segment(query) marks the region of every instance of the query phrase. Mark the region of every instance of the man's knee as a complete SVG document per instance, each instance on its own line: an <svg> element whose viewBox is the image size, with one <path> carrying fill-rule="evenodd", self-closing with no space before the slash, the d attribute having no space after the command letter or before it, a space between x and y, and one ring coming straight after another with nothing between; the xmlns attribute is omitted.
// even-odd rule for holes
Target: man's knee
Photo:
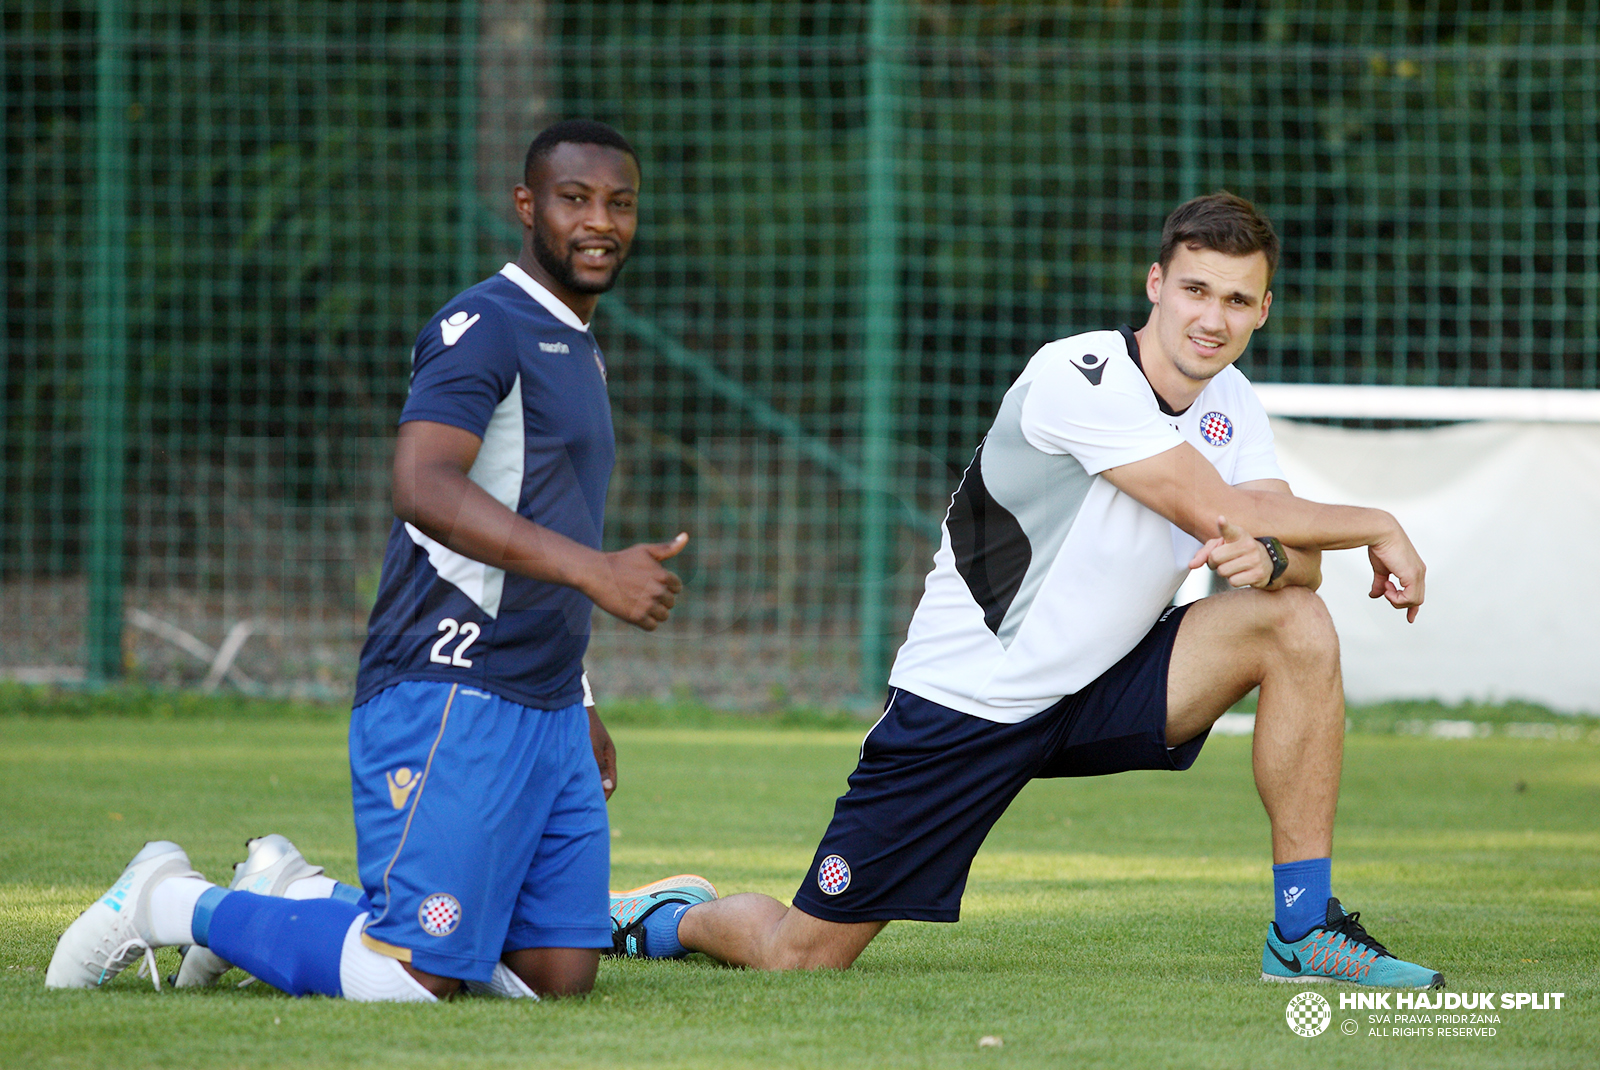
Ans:
<svg viewBox="0 0 1600 1070"><path fill-rule="evenodd" d="M588 994L593 989L596 979L596 973L592 970L586 971L574 969L547 974L539 984L528 984L534 991L544 997L558 998Z"/></svg>
<svg viewBox="0 0 1600 1070"><path fill-rule="evenodd" d="M1302 587L1289 587L1279 591L1268 593L1269 642L1296 664L1309 668L1319 664L1337 664L1339 653L1338 637L1331 617L1323 600L1312 590Z"/></svg>
<svg viewBox="0 0 1600 1070"><path fill-rule="evenodd" d="M860 951L814 946L804 947L780 946L773 949L765 964L766 968L775 971L832 969L841 970L849 968L858 956Z"/></svg>
<svg viewBox="0 0 1600 1070"><path fill-rule="evenodd" d="M599 956L599 950L566 948L535 948L511 952L505 958L506 963L528 987L541 996L560 997L586 994L592 990L597 976Z"/></svg>
<svg viewBox="0 0 1600 1070"><path fill-rule="evenodd" d="M783 971L787 970L848 969L887 922L852 923L835 923L816 918L796 908L791 908L774 933L762 965L765 969Z"/></svg>

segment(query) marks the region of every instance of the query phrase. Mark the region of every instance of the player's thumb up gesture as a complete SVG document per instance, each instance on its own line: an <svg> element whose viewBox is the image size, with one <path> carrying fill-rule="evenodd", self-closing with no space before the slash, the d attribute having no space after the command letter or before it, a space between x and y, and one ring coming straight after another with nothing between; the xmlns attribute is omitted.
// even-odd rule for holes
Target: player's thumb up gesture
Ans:
<svg viewBox="0 0 1600 1070"><path fill-rule="evenodd" d="M602 555L607 568L590 594L597 606L620 619L648 631L653 630L668 617L682 586L680 578L660 563L680 553L689 540L688 533L680 533L670 542L637 544L622 550Z"/></svg>

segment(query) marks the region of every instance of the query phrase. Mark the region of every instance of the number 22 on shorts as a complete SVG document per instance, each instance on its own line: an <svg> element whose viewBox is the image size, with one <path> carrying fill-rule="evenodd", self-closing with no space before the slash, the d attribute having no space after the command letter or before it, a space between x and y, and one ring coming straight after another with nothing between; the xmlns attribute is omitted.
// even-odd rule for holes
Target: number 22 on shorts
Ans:
<svg viewBox="0 0 1600 1070"><path fill-rule="evenodd" d="M442 618L437 629L444 634L433 645L430 657L430 662L458 667L469 668L474 663L463 655L481 633L480 625L472 622L459 623L451 618ZM444 648L459 635L461 640L452 653L445 653Z"/></svg>

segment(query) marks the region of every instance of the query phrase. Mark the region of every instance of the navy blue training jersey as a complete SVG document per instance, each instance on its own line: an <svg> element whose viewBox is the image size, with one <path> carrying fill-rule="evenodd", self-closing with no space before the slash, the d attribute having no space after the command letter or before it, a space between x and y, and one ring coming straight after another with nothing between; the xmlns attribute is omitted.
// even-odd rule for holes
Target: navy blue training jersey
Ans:
<svg viewBox="0 0 1600 1070"><path fill-rule="evenodd" d="M572 311L513 263L501 272L459 295L431 317L415 344L410 392L399 421L424 420L460 427L484 440L468 478L522 517L592 548L600 548L604 504L616 451L602 357L593 337ZM592 601L579 591L491 567L454 552L398 518L392 527L358 674L355 704L360 705L389 685L405 680L434 680L472 685L523 705L555 710L581 701L581 662L589 639Z"/></svg>

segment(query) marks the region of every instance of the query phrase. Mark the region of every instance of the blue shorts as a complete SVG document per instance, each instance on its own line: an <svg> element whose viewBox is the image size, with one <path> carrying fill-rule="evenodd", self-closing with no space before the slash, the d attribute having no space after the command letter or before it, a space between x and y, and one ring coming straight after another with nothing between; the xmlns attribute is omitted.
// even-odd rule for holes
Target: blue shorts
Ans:
<svg viewBox="0 0 1600 1070"><path fill-rule="evenodd" d="M1027 781L1037 778L1099 775L1137 769L1186 770L1197 757L1207 733L1170 750L1165 741L1167 667L1184 607L1169 609L1134 650L1087 687L1019 724L997 723L955 711L901 689L891 691L884 715L864 739L860 760L813 860L812 868L793 900L794 906L816 918L843 923L902 919L955 922L972 860L990 830Z"/></svg>
<svg viewBox="0 0 1600 1070"><path fill-rule="evenodd" d="M582 704L553 711L525 707L471 687L428 681L408 681L391 686L352 712L349 748L360 876L374 910L362 936L365 945L436 975L486 982L504 952L533 947L610 948L609 831L603 792Z"/></svg>

